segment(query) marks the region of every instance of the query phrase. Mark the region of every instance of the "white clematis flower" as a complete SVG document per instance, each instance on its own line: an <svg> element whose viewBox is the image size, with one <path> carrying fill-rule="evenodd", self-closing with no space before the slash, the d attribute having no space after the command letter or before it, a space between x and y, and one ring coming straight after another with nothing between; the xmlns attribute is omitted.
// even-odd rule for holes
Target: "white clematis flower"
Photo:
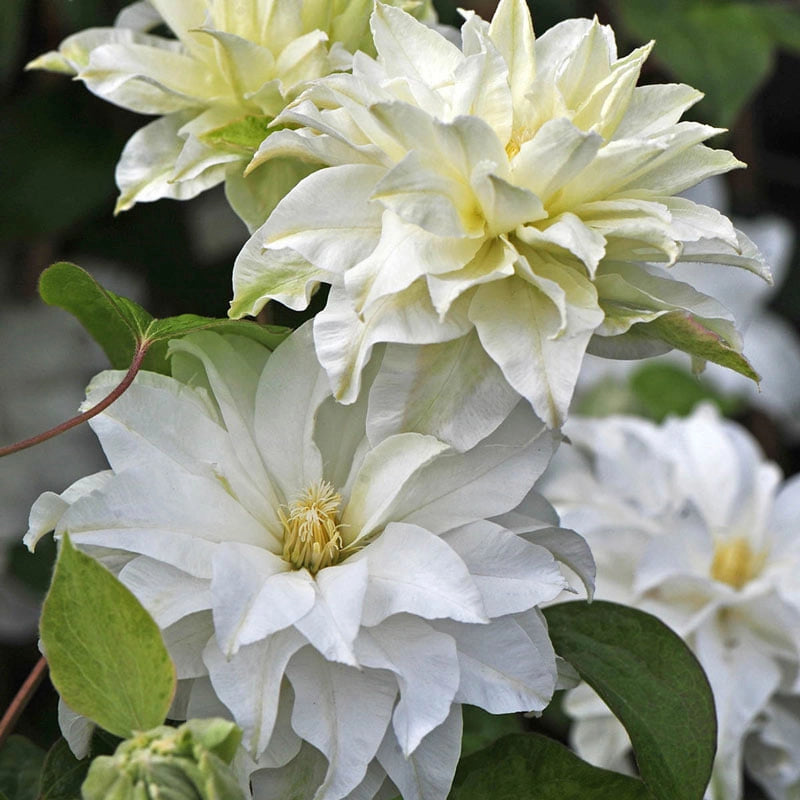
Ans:
<svg viewBox="0 0 800 800"><path fill-rule="evenodd" d="M550 426L562 423L587 346L604 355L638 357L678 347L701 359L716 360L750 374L728 310L647 262L714 261L768 274L756 250L719 212L673 196L708 176L742 166L730 153L702 145L718 129L678 119L702 94L685 85L634 86L649 45L619 59L611 28L583 18L564 21L536 40L525 0L501 0L491 24L466 13L462 50L400 10L378 3L371 22L378 58L356 54L351 75L332 75L314 82L277 120L303 129L277 132L263 143L250 167L292 156L327 165L291 190L240 254L235 267L232 316L256 313L269 298L302 309L319 281L332 284L329 301L314 323L317 352L339 399L350 403L358 394L359 376L375 342L422 344L455 342L475 331L489 360Z"/></svg>
<svg viewBox="0 0 800 800"><path fill-rule="evenodd" d="M27 66L75 75L94 93L115 104L137 112L160 116L136 133L127 143L115 173L120 192L116 211L126 210L136 203L164 198L188 199L224 180L229 201L251 230L260 225L283 194L313 168L291 159L281 159L245 180L242 173L255 148L268 133L267 126L307 81L350 66L353 51L372 47L367 22L372 3L365 0L142 0L123 10L112 28L93 28L68 37L57 51L46 53ZM434 17L429 0L399 0L400 4L427 21ZM164 22L177 38L170 39L148 32Z"/></svg>
<svg viewBox="0 0 800 800"><path fill-rule="evenodd" d="M661 428L641 419L620 416L594 420L572 417L565 428L575 447L562 447L539 487L569 524L585 536L597 561L597 596L640 608L662 619L691 646L708 676L714 694L718 718L718 748L712 779L707 795L711 800L736 800L742 796L742 754L746 736L764 726L762 716L781 692L800 699L800 595L797 578L800 561L800 478L782 484L778 466L765 460L754 440L739 426L721 419L712 406L702 406L686 419L669 419ZM567 697L566 708L576 719L572 742L585 758L605 766L617 766L630 745L621 725L587 687L581 686Z"/></svg>
<svg viewBox="0 0 800 800"><path fill-rule="evenodd" d="M591 583L591 557L579 536L559 529L553 510L531 489L558 443L523 402L488 438L461 454L430 435L388 429L379 393L346 407L335 402L315 355L308 324L271 354L251 342L202 332L172 343L174 377L141 373L126 394L92 422L112 469L82 480L60 496L46 492L32 508L28 545L53 528L114 569L159 623L182 681L171 716L200 717L229 713L243 729L258 797L284 796L277 787L301 783L316 800L372 798L383 785L397 787L407 800L446 797L460 752L462 702L497 713L544 708L557 684L556 660L537 604L554 599L566 585L556 559L569 564ZM102 373L89 387L89 404L118 382L120 373ZM369 437L377 415L383 434Z"/></svg>

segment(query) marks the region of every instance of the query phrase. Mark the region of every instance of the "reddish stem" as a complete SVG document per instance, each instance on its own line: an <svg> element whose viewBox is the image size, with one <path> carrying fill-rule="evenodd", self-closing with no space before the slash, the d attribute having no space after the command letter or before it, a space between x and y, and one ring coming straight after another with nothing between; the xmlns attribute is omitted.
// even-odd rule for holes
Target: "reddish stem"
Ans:
<svg viewBox="0 0 800 800"><path fill-rule="evenodd" d="M0 458L23 450L48 440L92 418L104 410L119 398L131 384L139 370L149 347L150 341L144 341L138 345L131 364L121 383L108 395L95 405L86 411L48 430L16 443L0 448Z"/></svg>
<svg viewBox="0 0 800 800"><path fill-rule="evenodd" d="M36 664L22 685L0 721L0 749L12 731L21 715L39 686L47 671L47 662L43 655Z"/></svg>

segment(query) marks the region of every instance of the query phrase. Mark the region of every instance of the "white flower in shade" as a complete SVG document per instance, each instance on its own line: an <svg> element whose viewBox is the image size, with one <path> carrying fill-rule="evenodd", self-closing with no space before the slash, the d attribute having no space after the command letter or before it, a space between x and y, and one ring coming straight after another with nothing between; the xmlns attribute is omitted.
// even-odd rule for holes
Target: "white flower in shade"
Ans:
<svg viewBox="0 0 800 800"><path fill-rule="evenodd" d="M27 65L77 76L94 93L115 104L140 113L161 115L134 135L125 147L115 175L120 190L117 211L129 209L135 203L163 198L188 199L224 180L230 204L252 229L262 223L275 203L311 168L292 159L282 159L244 180L242 173L259 142L267 135L267 126L306 81L349 67L353 51L372 47L367 22L372 3L365 0L150 0L133 4L120 13L114 28L93 28L68 37L57 51L47 53ZM434 18L429 0L398 0L422 19ZM174 39L148 33L163 22L174 32Z"/></svg>
<svg viewBox="0 0 800 800"><path fill-rule="evenodd" d="M256 313L269 298L302 309L319 281L332 284L326 308L315 318L316 349L339 399L348 403L357 396L360 372L376 342L423 344L454 342L476 332L487 357L498 365L507 381L550 426L562 423L587 346L601 355L639 357L675 347L751 374L727 310L650 262L719 262L769 274L755 248L717 211L673 196L704 178L742 165L729 153L702 145L717 129L678 119L702 94L685 85L634 86L650 46L618 59L612 29L586 19L566 20L536 39L525 0L501 0L491 25L469 13L462 28L462 50L398 9L378 4L371 20L377 58L356 54L352 74L327 76L311 85L277 120L306 128L274 133L260 148L250 167L292 156L327 165L295 186L242 251L234 268L233 316Z"/></svg>
<svg viewBox="0 0 800 800"><path fill-rule="evenodd" d="M355 405L336 404L316 357L308 324L270 355L258 345L205 332L172 343L174 377L142 373L124 396L92 421L112 470L83 479L60 496L47 492L34 504L27 541L31 548L42 534L53 528L111 567L160 624L181 680L171 717L203 717L228 713L243 728L258 798L284 797L279 787L304 785L316 800L371 798L385 785L409 800L446 798L460 750L462 702L497 713L544 708L558 682L556 661L538 605L557 596L566 584L556 560L565 561L590 583L591 558L580 536L560 529L554 511L531 487L551 458L557 440L522 402L488 438L461 454L430 435L389 430L382 392L364 393ZM88 404L107 393L121 374L104 372L90 385Z"/></svg>
<svg viewBox="0 0 800 800"><path fill-rule="evenodd" d="M597 561L597 596L640 608L660 618L687 641L707 673L714 694L718 718L717 756L707 797L716 800L735 800L742 796L742 752L746 735L762 726L762 715L779 692L800 698L800 595L797 578L800 567L800 477L784 483L778 466L765 460L751 436L736 424L722 420L712 406L702 406L686 419L669 419L661 428L635 417L609 417L599 421L572 417L564 428L575 446L561 448L540 487L567 523L585 536ZM630 745L623 729L595 694L582 685L567 698L566 708L576 719L572 742L587 759L610 767L617 764Z"/></svg>

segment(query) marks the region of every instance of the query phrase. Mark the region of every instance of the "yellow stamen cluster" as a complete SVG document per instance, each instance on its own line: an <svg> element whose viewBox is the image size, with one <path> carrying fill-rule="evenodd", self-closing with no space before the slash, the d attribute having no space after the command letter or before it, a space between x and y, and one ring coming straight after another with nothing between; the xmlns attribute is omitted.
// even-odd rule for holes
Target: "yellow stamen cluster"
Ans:
<svg viewBox="0 0 800 800"><path fill-rule="evenodd" d="M711 569L711 577L718 581L726 583L739 590L758 573L763 561L762 557L754 553L748 542L742 537L737 537L726 541L719 541L715 548Z"/></svg>
<svg viewBox="0 0 800 800"><path fill-rule="evenodd" d="M342 498L329 483L323 481L309 487L305 492L292 502L286 510L279 509L279 515L284 528L284 538L283 553L284 558L298 569L306 568L313 574L325 567L337 563L342 545L342 539L339 531L341 526L338 519Z"/></svg>

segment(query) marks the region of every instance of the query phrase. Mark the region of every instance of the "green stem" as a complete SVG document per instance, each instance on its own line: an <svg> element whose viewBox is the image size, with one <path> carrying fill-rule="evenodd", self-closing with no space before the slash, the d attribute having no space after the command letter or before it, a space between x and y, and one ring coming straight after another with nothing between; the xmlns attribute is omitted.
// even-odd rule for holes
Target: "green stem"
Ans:
<svg viewBox="0 0 800 800"><path fill-rule="evenodd" d="M112 392L91 408L52 428L22 441L0 448L0 458L23 450L39 444L79 425L100 413L118 399L129 387L140 369L144 358L149 348L150 342L146 340L139 343L130 366L122 381Z"/></svg>

